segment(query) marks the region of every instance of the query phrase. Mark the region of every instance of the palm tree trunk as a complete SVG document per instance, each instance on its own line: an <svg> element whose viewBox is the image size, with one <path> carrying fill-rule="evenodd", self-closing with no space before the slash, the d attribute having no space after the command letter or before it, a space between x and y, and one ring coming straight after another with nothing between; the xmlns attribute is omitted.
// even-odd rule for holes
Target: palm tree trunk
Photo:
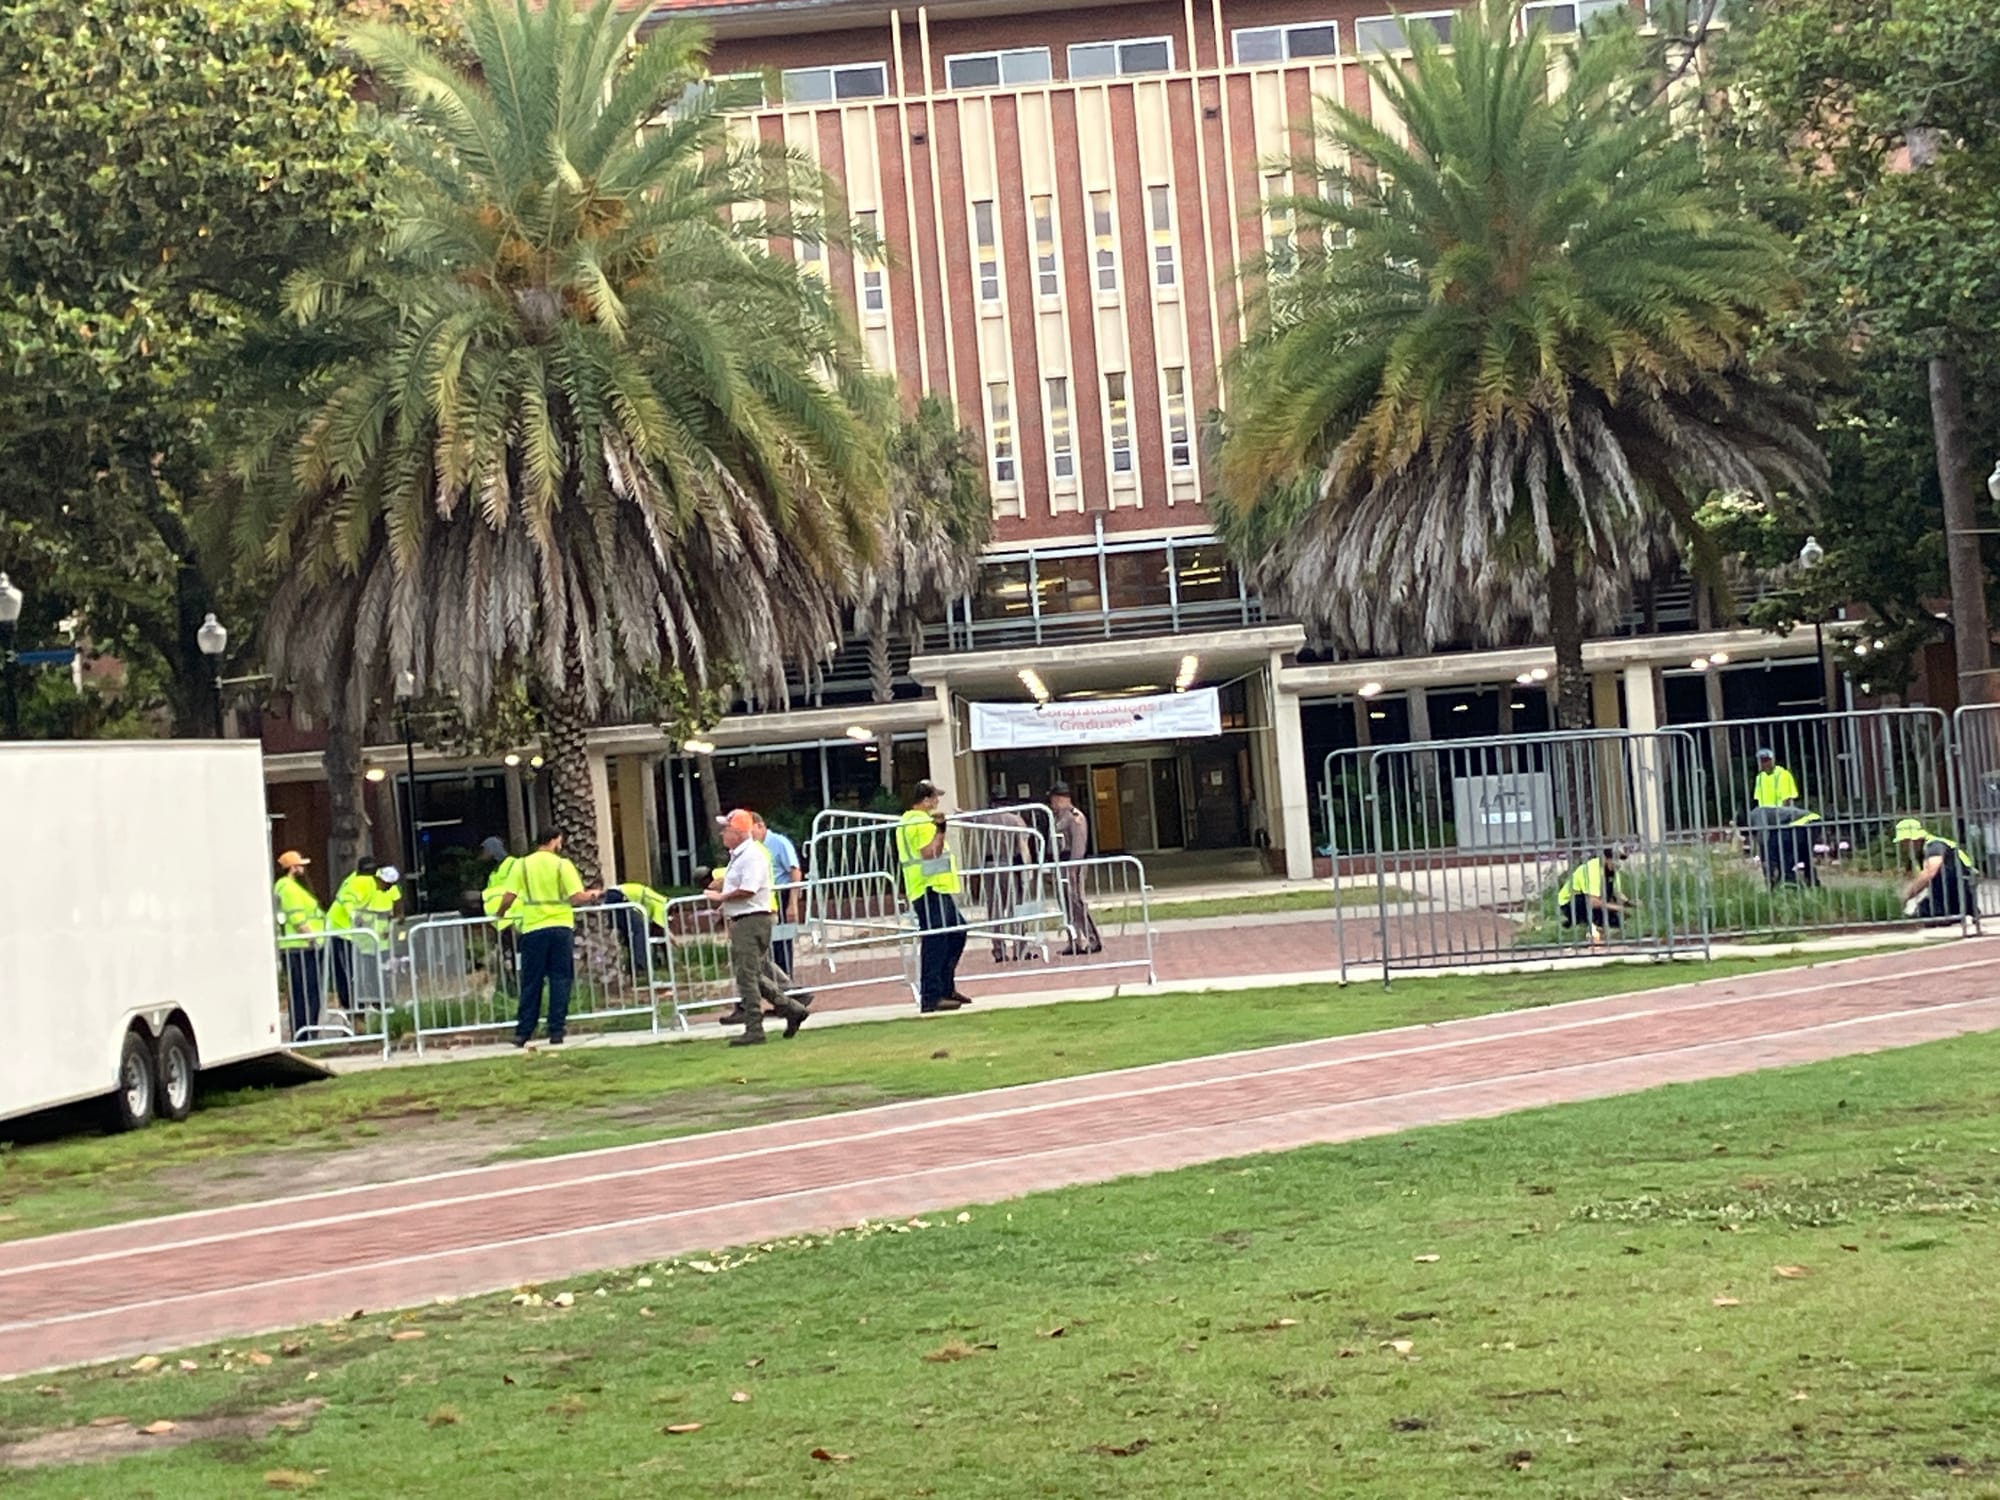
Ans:
<svg viewBox="0 0 2000 1500"><path fill-rule="evenodd" d="M554 824L564 835L564 853L571 859L587 884L595 884L602 875L596 809L588 751L589 716L573 673L571 683L549 693L542 705L543 749L549 776L549 795Z"/></svg>
<svg viewBox="0 0 2000 1500"><path fill-rule="evenodd" d="M524 797L525 791L522 775L518 764L504 767L504 780L506 804L507 843L509 854L518 854L527 848L527 823Z"/></svg>
<svg viewBox="0 0 2000 1500"><path fill-rule="evenodd" d="M887 630L880 621L870 624L867 634L868 662L872 701L878 705L893 702L893 676ZM893 738L891 732L885 729L877 735L880 784L885 791L893 792L895 785Z"/></svg>
<svg viewBox="0 0 2000 1500"><path fill-rule="evenodd" d="M1583 633L1581 624L1579 586L1574 553L1570 545L1560 541L1548 572L1550 637L1555 656L1557 697L1554 718L1557 729L1583 730L1591 727L1591 690L1583 664Z"/></svg>
<svg viewBox="0 0 2000 1500"><path fill-rule="evenodd" d="M328 781L330 812L328 851L328 895L355 866L360 856L363 824L362 795L361 736L336 714L330 723L322 761Z"/></svg>

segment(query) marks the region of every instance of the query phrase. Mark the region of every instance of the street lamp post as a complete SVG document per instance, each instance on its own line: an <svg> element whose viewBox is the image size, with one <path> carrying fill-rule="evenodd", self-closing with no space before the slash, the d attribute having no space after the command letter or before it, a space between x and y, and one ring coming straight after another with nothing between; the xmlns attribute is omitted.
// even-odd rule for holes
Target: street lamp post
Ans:
<svg viewBox="0 0 2000 1500"><path fill-rule="evenodd" d="M4 677L4 686L0 686L0 694L4 694L4 720L7 739L20 739L18 687L18 653L16 649L16 634L24 597L22 591L11 583L5 572L0 572L0 677Z"/></svg>
<svg viewBox="0 0 2000 1500"><path fill-rule="evenodd" d="M1835 712L1834 695L1823 633L1822 610L1816 609L1814 623L1816 651L1822 695L1823 710L1829 713ZM1798 562L1802 569L1809 571L1816 568L1824 559L1825 551L1814 535L1809 535L1798 554Z"/></svg>
<svg viewBox="0 0 2000 1500"><path fill-rule="evenodd" d="M229 633L219 622L214 612L208 612L196 633L199 650L210 666L213 682L213 715L214 737L220 739L225 737L222 672L223 660L228 647Z"/></svg>
<svg viewBox="0 0 2000 1500"><path fill-rule="evenodd" d="M414 673L406 669L398 673L395 686L395 695L406 756L406 786L405 809L406 857L411 869L413 888L410 910L417 913L423 910L424 862L418 839L419 820L417 806L418 786L414 756L414 738L411 711L417 685Z"/></svg>

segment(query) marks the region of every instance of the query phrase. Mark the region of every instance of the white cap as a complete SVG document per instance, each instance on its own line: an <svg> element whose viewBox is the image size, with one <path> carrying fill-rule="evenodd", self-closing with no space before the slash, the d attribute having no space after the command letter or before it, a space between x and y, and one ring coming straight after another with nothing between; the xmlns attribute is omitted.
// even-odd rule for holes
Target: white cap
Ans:
<svg viewBox="0 0 2000 1500"><path fill-rule="evenodd" d="M394 865L381 865L376 872L376 877L381 884L388 885L396 884L400 879L400 872Z"/></svg>

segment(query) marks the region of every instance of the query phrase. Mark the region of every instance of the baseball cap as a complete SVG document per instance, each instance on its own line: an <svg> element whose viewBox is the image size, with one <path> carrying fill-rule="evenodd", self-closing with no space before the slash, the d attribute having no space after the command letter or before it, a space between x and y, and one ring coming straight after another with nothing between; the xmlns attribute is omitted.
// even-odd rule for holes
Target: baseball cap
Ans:
<svg viewBox="0 0 2000 1500"><path fill-rule="evenodd" d="M931 780L920 780L915 785L912 796L917 801L922 801L934 797L942 797L944 790Z"/></svg>
<svg viewBox="0 0 2000 1500"><path fill-rule="evenodd" d="M312 861L295 850L287 850L279 855L277 862L280 868L288 870L307 868Z"/></svg>
<svg viewBox="0 0 2000 1500"><path fill-rule="evenodd" d="M490 836L484 840L481 846L481 851L486 857L496 860L503 860L508 857L506 844L497 836Z"/></svg>
<svg viewBox="0 0 2000 1500"><path fill-rule="evenodd" d="M1048 793L1049 797L1060 796L1072 796L1072 789L1066 781L1056 781L1049 786Z"/></svg>
<svg viewBox="0 0 2000 1500"><path fill-rule="evenodd" d="M1893 836L1895 841L1900 842L1919 840L1929 838L1928 833L1920 820L1913 818L1904 818L1897 823Z"/></svg>
<svg viewBox="0 0 2000 1500"><path fill-rule="evenodd" d="M753 832L754 822L751 814L746 810L738 808L717 819L717 826L747 834Z"/></svg>
<svg viewBox="0 0 2000 1500"><path fill-rule="evenodd" d="M1761 747L1756 752L1756 758L1767 758L1776 759L1773 750L1767 747Z"/></svg>
<svg viewBox="0 0 2000 1500"><path fill-rule="evenodd" d="M400 872L396 866L386 864L379 867L374 874L378 881L386 885L396 884L400 878Z"/></svg>

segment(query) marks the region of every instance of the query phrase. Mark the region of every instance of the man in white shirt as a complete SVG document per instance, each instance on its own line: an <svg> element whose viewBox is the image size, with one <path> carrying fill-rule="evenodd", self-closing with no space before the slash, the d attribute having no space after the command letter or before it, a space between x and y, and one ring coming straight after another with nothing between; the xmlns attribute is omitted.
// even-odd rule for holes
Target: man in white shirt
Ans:
<svg viewBox="0 0 2000 1500"><path fill-rule="evenodd" d="M751 813L737 808L719 820L722 842L730 857L718 889L707 892L709 901L718 904L728 927L731 962L739 993L739 1011L723 1018L725 1023L744 1025L743 1034L730 1040L733 1047L764 1043L764 1003L785 1020L785 1037L795 1036L807 1017L807 1005L787 993L785 976L775 966L772 955L773 905L772 861L754 836L755 821Z"/></svg>

